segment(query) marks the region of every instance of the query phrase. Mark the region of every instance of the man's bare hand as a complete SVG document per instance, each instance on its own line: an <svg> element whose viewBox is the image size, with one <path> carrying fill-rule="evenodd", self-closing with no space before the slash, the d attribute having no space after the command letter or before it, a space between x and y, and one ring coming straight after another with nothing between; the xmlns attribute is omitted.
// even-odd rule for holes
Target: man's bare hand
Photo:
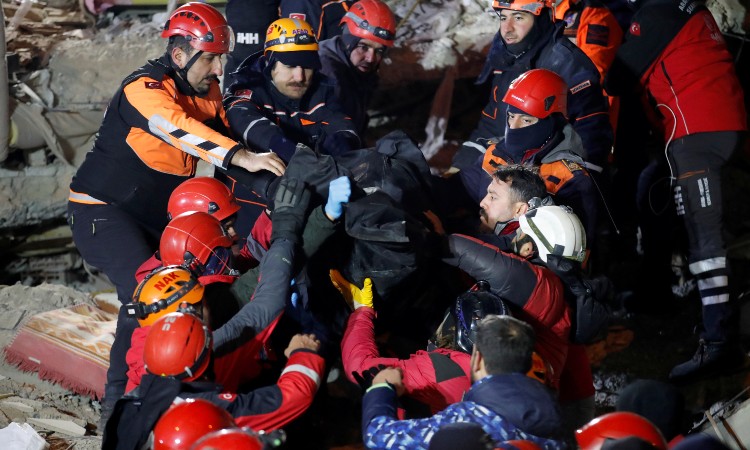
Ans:
<svg viewBox="0 0 750 450"><path fill-rule="evenodd" d="M403 377L401 369L393 367L389 367L382 370L376 374L372 381L372 385L383 383L388 383L392 385L396 390L397 396L401 396L405 389L403 385Z"/></svg>
<svg viewBox="0 0 750 450"><path fill-rule="evenodd" d="M298 334L293 336L288 346L284 352L285 356L288 358L294 350L303 349L311 350L315 352L319 350L321 344L314 334Z"/></svg>
<svg viewBox="0 0 750 450"><path fill-rule="evenodd" d="M254 153L247 150L238 150L231 159L231 164L245 169L250 172L257 172L263 170L267 170L277 175L283 175L286 167L284 162L277 154L272 152L260 153Z"/></svg>

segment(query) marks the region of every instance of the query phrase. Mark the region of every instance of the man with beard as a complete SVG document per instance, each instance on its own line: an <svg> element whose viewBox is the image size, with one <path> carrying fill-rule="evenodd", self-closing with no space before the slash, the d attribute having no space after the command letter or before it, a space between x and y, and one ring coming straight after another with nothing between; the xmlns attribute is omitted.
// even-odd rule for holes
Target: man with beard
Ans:
<svg viewBox="0 0 750 450"><path fill-rule="evenodd" d="M379 78L377 72L388 48L392 47L394 43L396 24L394 16L388 6L380 0L360 0L352 6L340 22L342 34L321 42L319 53L322 65L321 72L336 81L336 96L345 111L352 119L360 136L364 136L368 123L367 108L377 87Z"/></svg>
<svg viewBox="0 0 750 450"><path fill-rule="evenodd" d="M360 141L351 119L343 113L335 100L333 83L319 72L321 65L318 53L319 47L311 26L303 20L282 18L273 22L267 30L264 51L246 59L234 74L233 81L225 93L224 104L231 131L243 144L258 151L272 151L287 163L292 156L298 144L304 144L323 153L335 156L360 147ZM243 206L265 202L257 196L258 189L246 187L236 182L231 173L228 178L223 179ZM254 212L244 206L239 212L236 228L240 236L247 236L259 211Z"/></svg>
<svg viewBox="0 0 750 450"><path fill-rule="evenodd" d="M477 82L484 83L492 76L492 84L490 98L482 113L479 124L454 157L453 165L460 170L472 164L480 154L484 154L489 141L505 134L505 122L497 119L505 113L501 101L512 80L530 69L541 68L550 70L561 76L569 87L568 102L568 120L582 139L588 162L597 166L599 171L606 166L612 143L612 131L609 122L608 107L599 81L600 77L596 67L584 53L564 36L564 22L553 23L551 2L544 0L518 0L510 2L493 0L493 8L500 17L500 28L494 39L486 62Z"/></svg>
<svg viewBox="0 0 750 450"><path fill-rule="evenodd" d="M129 302L137 284L135 278L136 269L158 249L159 238L168 221L167 206L171 192L185 180L194 176L199 158L224 170L232 165L250 172L266 170L278 175L284 173L285 165L278 155L265 151L256 153L226 136L228 123L222 107L218 79L222 72L221 56L231 50L231 31L220 12L207 4L189 3L174 11L160 35L169 39L166 53L158 59L150 61L125 79L111 101L93 147L71 182L67 219L72 229L74 242L86 262L102 271L115 284L120 302ZM121 368L110 372L123 374L120 380L107 379L102 415L105 419L113 404L125 391L124 351L113 347L110 364ZM134 320L127 318L122 309L117 328L118 334L132 331Z"/></svg>

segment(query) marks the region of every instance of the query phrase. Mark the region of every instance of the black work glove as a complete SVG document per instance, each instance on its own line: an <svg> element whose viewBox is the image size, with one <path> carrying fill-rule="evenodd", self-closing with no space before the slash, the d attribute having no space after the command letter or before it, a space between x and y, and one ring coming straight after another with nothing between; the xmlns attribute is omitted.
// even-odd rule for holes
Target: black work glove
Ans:
<svg viewBox="0 0 750 450"><path fill-rule="evenodd" d="M362 390L364 392L371 387L374 376L386 367L385 365L379 364L368 369L362 372L352 372L353 377Z"/></svg>
<svg viewBox="0 0 750 450"><path fill-rule="evenodd" d="M274 203L271 217L272 225L271 244L278 238L283 238L295 243L299 243L301 239L301 234L305 224L308 206L310 198L310 192L306 187L304 182L294 179L288 179L284 176L280 181L274 197Z"/></svg>

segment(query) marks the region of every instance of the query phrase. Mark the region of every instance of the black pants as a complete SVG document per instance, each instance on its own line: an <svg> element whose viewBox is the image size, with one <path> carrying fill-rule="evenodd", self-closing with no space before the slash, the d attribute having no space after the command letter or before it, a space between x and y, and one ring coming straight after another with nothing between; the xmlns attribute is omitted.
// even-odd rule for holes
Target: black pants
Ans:
<svg viewBox="0 0 750 450"><path fill-rule="evenodd" d="M724 233L721 176L722 169L740 144L741 132L711 132L693 134L675 140L669 145L668 154L675 179L675 206L677 213L684 221L688 239L689 269L696 278L703 307L703 338L710 341L723 341L733 334L731 322L732 309L730 304L729 271Z"/></svg>
<svg viewBox="0 0 750 450"><path fill-rule="evenodd" d="M103 272L116 287L119 300L124 304L130 302L137 285L135 278L136 269L158 249L159 234L144 227L118 208L110 205L90 205L68 202L68 221L72 229L74 243L85 261ZM110 353L110 361L103 403L113 403L124 394L127 381L127 364L125 358L131 342L132 331L139 325L137 321L124 315L124 308L118 316L115 338Z"/></svg>

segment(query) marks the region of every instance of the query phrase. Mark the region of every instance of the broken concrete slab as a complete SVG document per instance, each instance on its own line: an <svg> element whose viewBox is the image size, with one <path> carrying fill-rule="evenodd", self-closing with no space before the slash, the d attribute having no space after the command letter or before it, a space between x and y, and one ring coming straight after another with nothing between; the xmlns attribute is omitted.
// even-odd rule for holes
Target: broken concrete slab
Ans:
<svg viewBox="0 0 750 450"><path fill-rule="evenodd" d="M86 429L70 420L49 419L35 418L28 418L27 423L41 427L45 429L71 436L81 436L85 435Z"/></svg>

